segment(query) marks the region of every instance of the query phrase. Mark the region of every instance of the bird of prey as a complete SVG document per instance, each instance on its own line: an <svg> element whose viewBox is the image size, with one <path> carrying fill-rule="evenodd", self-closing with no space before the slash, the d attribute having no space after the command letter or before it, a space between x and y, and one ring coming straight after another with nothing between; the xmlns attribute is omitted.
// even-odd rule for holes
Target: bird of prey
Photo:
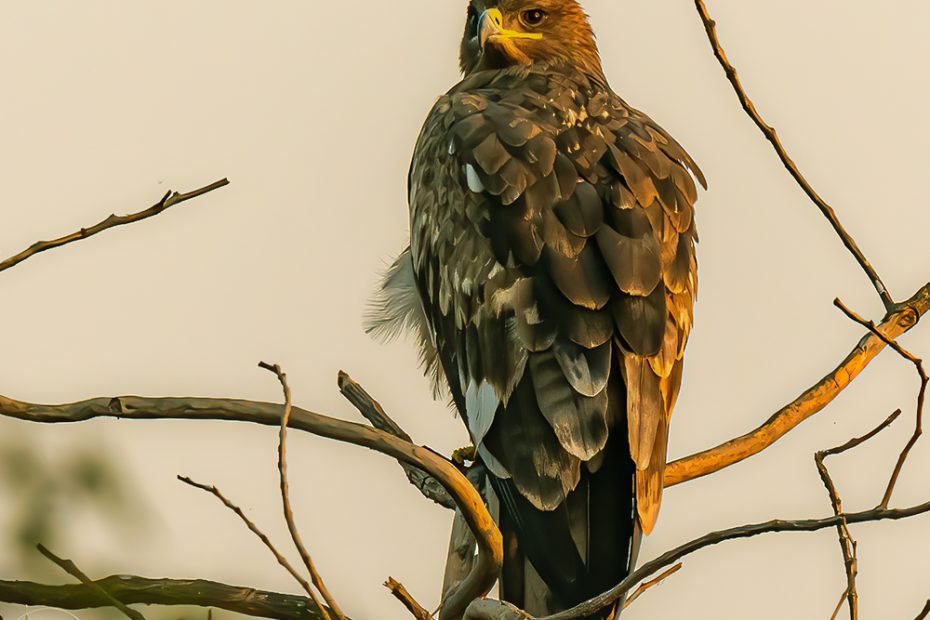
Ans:
<svg viewBox="0 0 930 620"><path fill-rule="evenodd" d="M435 103L418 138L409 174L410 244L386 274L371 329L386 334L410 328L418 335L423 363L450 395L467 428L500 507L498 518L506 541L501 583L502 598L536 615L563 610L615 586L633 569L641 536L655 526L662 493L669 420L681 382L683 353L690 329L697 286L693 208L697 195L695 179L706 187L701 171L682 147L649 117L625 103L607 84L588 17L576 0L470 0L460 54L463 79Z"/></svg>

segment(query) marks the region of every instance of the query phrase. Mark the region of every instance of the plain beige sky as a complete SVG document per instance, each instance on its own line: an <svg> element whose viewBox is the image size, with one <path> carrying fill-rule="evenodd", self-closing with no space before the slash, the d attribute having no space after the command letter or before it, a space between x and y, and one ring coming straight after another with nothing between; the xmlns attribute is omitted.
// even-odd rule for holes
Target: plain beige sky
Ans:
<svg viewBox="0 0 930 620"><path fill-rule="evenodd" d="M376 344L360 328L367 299L383 266L406 241L406 166L422 120L435 98L457 80L456 55L464 5L460 0L388 2L70 1L12 2L0 2L0 186L4 190L0 254L151 203L167 189L189 190L228 175L232 186L157 218L36 259L0 276L0 393L27 400L58 402L119 393L279 398L274 378L254 367L260 358L283 363L301 406L356 419L335 388L336 371L344 368L372 392L417 440L445 452L466 443L465 432L443 404L431 401L410 343ZM749 430L833 367L862 335L830 305L834 295L877 319L881 310L865 279L742 111L711 54L691 1L588 0L614 90L658 120L693 153L711 183L699 202L701 290L683 389L671 435L670 455L681 456ZM814 184L836 207L896 296L907 297L930 278L930 215L924 190L930 163L930 4L923 1L709 0L724 44L758 104ZM251 536L213 500L174 481L179 472L219 485L283 545L287 533L278 512L274 429L221 423L103 422L52 428L0 420L0 433L37 440L49 456L70 443L92 442L117 454L154 510L150 541L131 545L91 517L76 518L66 554L90 572L205 578L293 592L297 588ZM293 433L291 453L292 488L305 539L336 595L353 618L407 618L380 583L390 574L427 604L437 601L450 515L420 498L393 463L369 452ZM811 454L866 431L899 406L908 416L871 444L830 464L849 510L873 506L910 427L917 381L910 366L885 353L833 406L759 458L668 492L657 531L646 543L643 559L709 530L770 518L824 516L829 509ZM737 541L690 556L683 571L631 607L629 619L828 618L845 582L833 531ZM913 618L929 594L930 520L858 526L862 618ZM930 445L917 448L899 486L896 504L926 500ZM918 354L930 355L930 327L903 339ZM0 576L13 579L7 554L0 548ZM0 614L15 618L22 611L0 605ZM13 510L0 502L0 523Z"/></svg>

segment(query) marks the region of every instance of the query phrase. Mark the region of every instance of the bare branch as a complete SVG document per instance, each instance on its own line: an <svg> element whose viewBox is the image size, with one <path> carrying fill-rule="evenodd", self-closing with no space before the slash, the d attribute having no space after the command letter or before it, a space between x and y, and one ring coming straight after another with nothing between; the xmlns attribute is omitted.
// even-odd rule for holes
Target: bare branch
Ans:
<svg viewBox="0 0 930 620"><path fill-rule="evenodd" d="M853 255L879 295L888 313L894 310L895 303L878 274L858 246L856 242L843 227L832 207L820 196L803 175L784 147L775 129L764 120L743 87L736 69L729 61L716 33L716 22L711 18L703 0L695 0L695 4L716 57L738 97L743 108L772 145L783 164L798 184L826 218L849 252Z"/></svg>
<svg viewBox="0 0 930 620"><path fill-rule="evenodd" d="M824 462L827 456L837 455L854 448L869 440L891 425L901 415L901 410L897 410L873 430L863 436L852 439L840 446L815 453L814 460L822 481L828 493L835 515L841 518L841 522L837 526L838 535L847 579L847 584L840 602L832 615L831 620L835 619L842 606L843 599L848 601L851 620L858 620L858 593L856 587L856 578L858 574L858 567L857 544L850 534L847 521L843 515L842 501L834 482Z"/></svg>
<svg viewBox="0 0 930 620"><path fill-rule="evenodd" d="M368 448L422 469L438 480L455 500L477 540L478 556L472 570L456 591L447 598L440 616L442 620L457 620L471 601L487 593L493 585L500 569L503 553L501 534L490 515L480 494L453 464L427 448L414 445L390 434L367 426L341 420L293 407L289 428L305 431L319 436ZM230 399L145 398L135 397L98 398L67 405L35 405L0 396L0 415L40 423L78 422L95 418L147 419L225 420L254 423L280 427L280 405Z"/></svg>
<svg viewBox="0 0 930 620"><path fill-rule="evenodd" d="M473 535L460 511L456 511L454 516L444 573L442 591L443 598L455 589L462 580L471 572L475 559L475 551L476 543Z"/></svg>
<svg viewBox="0 0 930 620"><path fill-rule="evenodd" d="M385 411L381 405L344 371L339 371L337 382L340 392L374 427L407 441L412 442L411 438ZM437 480L421 469L400 461L399 463L411 483L428 499L446 508L455 510L455 502L449 494Z"/></svg>
<svg viewBox="0 0 930 620"><path fill-rule="evenodd" d="M534 620L531 615L506 602L487 599L477 599L468 607L463 620Z"/></svg>
<svg viewBox="0 0 930 620"><path fill-rule="evenodd" d="M125 604L211 607L256 617L286 620L322 620L321 614L306 597L259 590L249 587L235 586L204 580L156 579L119 575L91 582ZM0 581L0 602L30 606L43 605L72 610L107 607L113 606L112 601L95 587L82 584L68 585L47 585L24 581Z"/></svg>
<svg viewBox="0 0 930 620"><path fill-rule="evenodd" d="M262 362L258 366L275 374L281 384L285 400L285 405L281 418L279 434L278 463L280 486L284 515L291 538L306 568L311 576L312 582L336 617L342 620L347 619L326 586L303 542L295 521L290 500L287 474L286 445L287 427L292 409L292 394L287 380L287 376L277 364L272 365ZM328 614L323 610L324 620L328 620Z"/></svg>
<svg viewBox="0 0 930 620"><path fill-rule="evenodd" d="M40 253L91 237L108 229L133 223L156 216L170 208L213 191L229 184L228 180L224 178L204 187L187 193L167 192L162 199L147 209L128 215L122 216L112 215L95 225L53 240L36 242L25 250L5 260L0 263L0 272L7 270Z"/></svg>
<svg viewBox="0 0 930 620"><path fill-rule="evenodd" d="M919 614L914 620L924 620L930 616L930 600L928 600L925 606Z"/></svg>
<svg viewBox="0 0 930 620"><path fill-rule="evenodd" d="M109 605L116 608L131 620L145 620L145 617L139 612L130 608L118 599L111 595L108 591L92 580L75 565L73 561L58 557L40 543L36 548L40 553L97 594L107 600Z"/></svg>
<svg viewBox="0 0 930 620"><path fill-rule="evenodd" d="M665 487L671 486L713 473L763 451L801 423L822 410L840 394L884 348L888 340L892 340L911 329L930 308L930 284L927 284L906 302L897 305L895 310L887 316L877 328L882 337L874 333L866 335L843 361L835 369L789 404L774 414L762 425L746 434L704 451L677 460L668 464L665 474Z"/></svg>
<svg viewBox="0 0 930 620"><path fill-rule="evenodd" d="M841 517L833 516L821 519L795 520L773 520L761 523L741 526L709 533L666 552L641 566L619 584L610 590L568 610L544 617L539 620L572 620L589 616L617 601L638 583L682 558L703 548L730 540L751 537L762 534L780 532L810 532L838 526L845 519L848 524L903 519L930 512L930 501L922 504L901 509L884 509L880 507L857 513L848 513Z"/></svg>
<svg viewBox="0 0 930 620"><path fill-rule="evenodd" d="M683 564L682 563L678 563L663 572L655 578L641 584L637 588L627 599L624 604L623 609L628 607L645 592L651 588L659 584L682 568Z"/></svg>
<svg viewBox="0 0 930 620"><path fill-rule="evenodd" d="M848 585L841 594L833 612L830 617L830 620L835 620L838 616L843 607L843 603L847 600Z"/></svg>
<svg viewBox="0 0 930 620"><path fill-rule="evenodd" d="M420 605L400 582L396 581L393 577L389 577L384 584L391 592L393 596L399 600L417 620L430 620L432 616L429 611L424 608Z"/></svg>
<svg viewBox="0 0 930 620"><path fill-rule="evenodd" d="M873 321L868 321L851 310L839 299L835 299L834 303L848 318L866 327L875 335L892 348L902 357L914 365L920 380L920 386L917 397L915 430L900 454L880 504L881 507L888 507L897 481L910 452L922 434L922 422L925 397L928 383L930 379L925 371L922 361L902 347L892 338L882 333Z"/></svg>
<svg viewBox="0 0 930 620"><path fill-rule="evenodd" d="M249 530L258 537L274 556L280 565L285 568L288 572L301 586L308 595L321 614L322 620L329 620L328 614L310 585L293 567L287 559L278 550L270 540L243 512L240 507L233 503L222 494L217 487L204 485L184 476L176 476L180 481L193 487L197 488L213 495L240 518Z"/></svg>

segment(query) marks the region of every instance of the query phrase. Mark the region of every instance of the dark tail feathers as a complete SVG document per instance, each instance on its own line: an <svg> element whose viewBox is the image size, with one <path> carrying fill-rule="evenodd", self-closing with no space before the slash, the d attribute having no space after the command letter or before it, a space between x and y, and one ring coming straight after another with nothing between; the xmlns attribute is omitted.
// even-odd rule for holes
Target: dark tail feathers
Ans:
<svg viewBox="0 0 930 620"><path fill-rule="evenodd" d="M559 508L551 512L540 511L521 495L510 480L502 480L489 475L494 490L500 500L501 524L505 537L505 564L501 580L502 592L505 600L535 613L551 613L570 608L611 588L624 579L635 564L641 535L635 516L634 467L625 439L610 438L603 462L593 474L584 465L580 483ZM528 586L524 558L529 560L548 592L541 592ZM608 609L592 618L606 618L612 611Z"/></svg>

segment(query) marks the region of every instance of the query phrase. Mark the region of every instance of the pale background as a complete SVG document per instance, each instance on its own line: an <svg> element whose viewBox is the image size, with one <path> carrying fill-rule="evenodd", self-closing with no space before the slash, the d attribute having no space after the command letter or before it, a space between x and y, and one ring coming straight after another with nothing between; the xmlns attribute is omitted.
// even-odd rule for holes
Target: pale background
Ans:
<svg viewBox="0 0 930 620"><path fill-rule="evenodd" d="M254 366L261 358L285 365L299 405L347 418L358 417L335 389L336 371L344 368L370 390L417 440L445 452L466 443L465 433L444 404L432 401L408 341L384 346L369 339L359 326L378 273L406 242L406 168L421 122L434 99L457 80L456 55L465 5L461 0L384 2L3 1L0 5L0 186L3 190L0 254L10 255L33 242L147 206L169 188L186 191L228 175L232 186L156 218L38 258L0 276L0 393L32 401L58 402L125 393L279 399L275 378ZM864 276L741 110L711 52L691 1L588 0L612 87L674 134L702 165L712 187L699 201L701 292L682 393L670 440L673 458L720 442L755 426L834 366L863 334L830 305L835 295L876 319L882 311ZM930 215L925 194L930 136L930 4L923 1L716 0L710 3L726 48L754 98L816 187L831 201L898 298L906 298L930 278ZM54 548L97 577L112 573L205 578L291 592L298 589L238 521L211 498L175 482L176 473L218 484L282 545L287 541L276 488L275 430L246 424L102 421L52 428L0 420L1 435L34 446L51 466L73 445L88 445L114 458L136 489L143 538L83 507L61 506L70 534ZM436 602L451 515L420 498L392 461L364 450L292 433L291 467L295 508L318 565L348 613L356 619L407 617L381 584L391 574L429 606ZM873 506L911 426L917 382L913 369L887 352L824 413L758 458L667 493L658 529L645 546L644 559L709 530L776 517L827 516L829 503L813 466L812 453L869 430L897 406L907 412L889 433L830 464L849 510ZM834 531L736 541L690 556L683 571L631 607L629 618L828 618L843 588L844 575ZM929 596L930 519L858 527L862 618L911 618ZM926 501L930 446L924 440L906 467L895 504ZM930 328L923 326L903 340L918 354L930 354ZM0 547L2 578L28 577ZM16 506L0 494L0 527ZM0 614L15 618L23 609L0 604Z"/></svg>

